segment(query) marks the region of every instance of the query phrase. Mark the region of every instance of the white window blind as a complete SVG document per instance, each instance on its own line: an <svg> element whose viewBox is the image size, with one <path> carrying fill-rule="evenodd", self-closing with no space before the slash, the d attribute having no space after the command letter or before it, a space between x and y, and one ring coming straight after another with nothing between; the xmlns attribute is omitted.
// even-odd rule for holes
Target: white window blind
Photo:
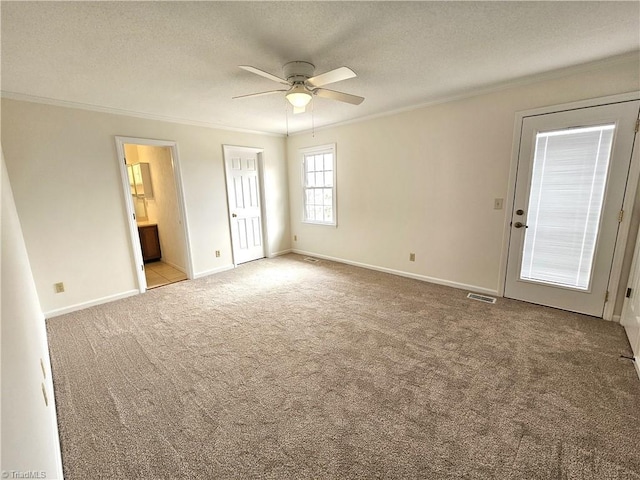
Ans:
<svg viewBox="0 0 640 480"><path fill-rule="evenodd" d="M606 184L615 125L603 125L594 127L567 129L537 134L531 184L526 221L527 225L520 278L524 280L546 283L584 290L589 289Z"/></svg>

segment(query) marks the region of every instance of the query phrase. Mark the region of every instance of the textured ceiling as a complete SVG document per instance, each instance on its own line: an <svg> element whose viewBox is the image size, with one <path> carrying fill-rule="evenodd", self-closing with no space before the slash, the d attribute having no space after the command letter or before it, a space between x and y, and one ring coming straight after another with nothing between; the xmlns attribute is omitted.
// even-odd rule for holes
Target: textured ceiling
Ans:
<svg viewBox="0 0 640 480"><path fill-rule="evenodd" d="M248 64L281 76L283 63L295 60L310 61L319 74L346 64L359 76L326 87L366 97L363 104L355 106L320 98L314 99L313 120L316 127L341 122L430 102L536 74L640 50L640 2L187 2L1 2L1 85L4 96L32 96L184 121L277 133L287 132L286 102L281 94L232 101L232 96L280 88L278 84L240 69L238 65ZM312 125L311 113L288 115L288 131L308 130Z"/></svg>

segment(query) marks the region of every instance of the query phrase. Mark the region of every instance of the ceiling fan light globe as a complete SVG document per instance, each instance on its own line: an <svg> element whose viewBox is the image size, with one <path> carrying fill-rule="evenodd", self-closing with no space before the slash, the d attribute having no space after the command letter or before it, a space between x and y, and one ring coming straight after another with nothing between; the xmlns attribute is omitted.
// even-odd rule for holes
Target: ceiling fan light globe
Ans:
<svg viewBox="0 0 640 480"><path fill-rule="evenodd" d="M307 93L291 93L286 96L288 101L295 107L305 107L311 100L311 95Z"/></svg>
<svg viewBox="0 0 640 480"><path fill-rule="evenodd" d="M297 85L292 88L286 95L287 100L295 107L301 108L306 106L310 102L312 98L311 94L301 85Z"/></svg>

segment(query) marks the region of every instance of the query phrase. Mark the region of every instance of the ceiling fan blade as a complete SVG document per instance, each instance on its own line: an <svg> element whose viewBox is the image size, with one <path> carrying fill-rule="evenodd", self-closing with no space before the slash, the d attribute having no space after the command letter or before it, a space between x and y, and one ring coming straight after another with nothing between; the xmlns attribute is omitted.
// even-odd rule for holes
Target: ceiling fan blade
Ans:
<svg viewBox="0 0 640 480"><path fill-rule="evenodd" d="M326 89L318 88L313 91L314 94L321 97L348 103L355 105L359 105L364 101L364 97L354 95L335 91Z"/></svg>
<svg viewBox="0 0 640 480"><path fill-rule="evenodd" d="M282 90L274 90L256 93L244 95L236 96L232 97L232 99L246 98L249 97L255 97L272 94L281 92L285 92L288 90L284 89L280 89Z"/></svg>
<svg viewBox="0 0 640 480"><path fill-rule="evenodd" d="M331 83L337 82L348 79L353 78L357 76L354 71L347 67L343 66L338 68L316 76L309 78L307 81L311 86L318 87Z"/></svg>
<svg viewBox="0 0 640 480"><path fill-rule="evenodd" d="M250 72L269 79L276 82L286 85L290 85L286 80L264 71L252 66L240 65L239 68L243 69Z"/></svg>

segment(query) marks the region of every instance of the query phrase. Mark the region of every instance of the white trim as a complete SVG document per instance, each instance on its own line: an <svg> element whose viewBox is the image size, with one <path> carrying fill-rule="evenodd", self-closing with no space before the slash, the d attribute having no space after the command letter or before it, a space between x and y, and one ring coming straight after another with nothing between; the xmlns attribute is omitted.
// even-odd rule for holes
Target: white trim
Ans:
<svg viewBox="0 0 640 480"><path fill-rule="evenodd" d="M281 251L269 253L267 258L273 258L291 253L294 251L291 249L287 249Z"/></svg>
<svg viewBox="0 0 640 480"><path fill-rule="evenodd" d="M367 269L395 275L440 285L447 286L459 289L468 290L476 293L480 293L497 296L501 296L496 290L447 280L388 268L349 260L301 250L293 249L292 252L298 254L337 262Z"/></svg>
<svg viewBox="0 0 640 480"><path fill-rule="evenodd" d="M580 73L598 70L604 67L633 62L637 61L638 51L633 51L604 59L536 74L526 75L516 79L480 87L475 87L453 94L404 107L353 119L295 132L283 133L253 130L200 121L162 115L131 111L127 110L37 96L8 91L0 90L0 97L9 99L98 112L159 121L237 132L279 137L302 135L347 125L354 124L424 108L497 92L520 86L524 86L544 81L557 79Z"/></svg>
<svg viewBox="0 0 640 480"><path fill-rule="evenodd" d="M498 291L500 296L504 295L507 271L507 262L511 229L510 225L513 215L515 188L523 120L528 117L631 101L640 100L640 90L621 94L543 107L516 112L512 144L512 149L509 179L505 210L505 221L504 225ZM640 176L640 163L637 144L633 151L623 204L625 212L623 220L619 225L618 235L609 279L609 299L604 308L603 319L612 321L613 311L615 306L625 250L638 180Z"/></svg>
<svg viewBox="0 0 640 480"><path fill-rule="evenodd" d="M619 324L621 320L621 315L612 315L611 321Z"/></svg>
<svg viewBox="0 0 640 480"><path fill-rule="evenodd" d="M303 135L343 126L395 115L420 109L498 92L521 86L525 86L545 81L557 79L581 73L598 70L608 66L636 62L638 57L638 52L634 51L604 59L536 74L523 76L516 79L480 87L474 87L457 93L396 109L353 119L295 132L290 132L289 136Z"/></svg>
<svg viewBox="0 0 640 480"><path fill-rule="evenodd" d="M144 269L139 267L144 265L141 246L135 216L135 209L130 191L130 187L125 156L124 144L126 143L125 137L115 137L118 167L120 172L126 211L126 219L129 232L129 239L136 275L136 280L139 293L145 293L147 286Z"/></svg>
<svg viewBox="0 0 640 480"><path fill-rule="evenodd" d="M234 149L243 151L249 153L255 153L257 157L257 170L260 204L260 208L262 236L263 258L265 258L269 249L269 242L267 225L268 221L266 210L264 167L264 161L263 156L264 152L264 148L223 144L223 164L225 175L225 185L227 201L227 214L233 264L237 266L232 233L231 207L229 201L229 172L227 166L227 160L228 152Z"/></svg>
<svg viewBox="0 0 640 480"><path fill-rule="evenodd" d="M45 335L41 336L44 342L44 352L42 355L46 370L45 378L47 395L50 397L50 405L46 408L52 408L53 414L49 416L51 420L51 426L55 440L53 448L55 459L56 478L64 479L59 429L58 424L57 405L53 380L52 370L48 337L46 334L46 326L45 322L46 318L42 313L41 321L45 330Z"/></svg>
<svg viewBox="0 0 640 480"><path fill-rule="evenodd" d="M475 87L453 94L385 112L369 115L296 132L282 133L253 130L200 121L162 115L131 111L127 110L37 96L8 91L0 89L0 97L9 99L98 112L194 126L261 135L281 137L301 135L352 124L412 111L423 108L497 92L520 86L524 86L586 72L598 70L604 67L633 62L637 61L638 51L633 51L604 59L536 74L526 75L516 79L480 87Z"/></svg>
<svg viewBox="0 0 640 480"><path fill-rule="evenodd" d="M186 210L185 199L177 142L173 141L150 139L134 137L115 136L118 159L126 205L133 252L140 294L146 290L146 278L143 270L137 267L144 264L137 228L137 223L133 216L134 209L129 187L129 181L126 169L124 148L124 144L141 145L159 147L169 147L171 151L173 176L176 189L178 209L181 222L185 248L185 273L189 279L193 278L193 262L191 252L191 244L188 225L188 219Z"/></svg>
<svg viewBox="0 0 640 480"><path fill-rule="evenodd" d="M240 149L246 151L244 152L260 154L264 152L264 148L262 147L250 147L239 145L223 144L223 151L224 153L224 148L233 149Z"/></svg>
<svg viewBox="0 0 640 480"><path fill-rule="evenodd" d="M331 149L335 150L336 146L336 142L331 142L333 143L330 143L319 145L299 148L299 152L302 154L307 154L320 152L324 153L327 150Z"/></svg>
<svg viewBox="0 0 640 480"><path fill-rule="evenodd" d="M300 148L298 152L301 158L301 174L302 196L302 217L301 222L305 224L337 227L337 189L337 147L336 143L330 143L328 144ZM329 153L333 153L333 177L332 196L333 222L327 222L311 220L306 219L306 167L305 158L307 155L321 153Z"/></svg>
<svg viewBox="0 0 640 480"><path fill-rule="evenodd" d="M632 91L629 92L601 97L566 103L554 105L552 105L516 112L516 115L521 115L523 118L526 117L542 115L586 108L633 101L640 99L640 91Z"/></svg>
<svg viewBox="0 0 640 480"><path fill-rule="evenodd" d="M632 153L625 189L622 208L624 212L622 222L619 223L617 240L612 263L609 283L608 287L609 297L604 309L603 316L604 320L612 320L616 302L618 297L625 253L627 248L632 218L638 183L640 176L640 137L636 132ZM640 91L637 97L640 100Z"/></svg>
<svg viewBox="0 0 640 480"><path fill-rule="evenodd" d="M180 218L182 222L183 232L185 244L185 250L186 274L188 279L193 278L193 260L191 252L191 246L189 224L188 216L186 208L186 202L182 177L182 169L180 165L180 159L177 142L171 142L172 166L173 171L179 210Z"/></svg>
<svg viewBox="0 0 640 480"><path fill-rule="evenodd" d="M49 105L66 108L70 108L96 112L144 119L164 122L208 128L220 130L268 136L281 137L286 137L285 133L270 132L232 127L214 123L162 115L127 110L116 108L63 100L46 97L35 96L11 91L1 90L0 97L12 100Z"/></svg>
<svg viewBox="0 0 640 480"><path fill-rule="evenodd" d="M213 269L201 272L199 272L194 275L194 279L196 279L223 272L226 271L236 268L235 265L231 264L232 265L227 265Z"/></svg>
<svg viewBox="0 0 640 480"><path fill-rule="evenodd" d="M262 221L263 254L264 258L268 256L270 242L268 230L268 219L266 205L266 189L264 157L264 148L257 152L258 171L260 206Z"/></svg>
<svg viewBox="0 0 640 480"><path fill-rule="evenodd" d="M85 309L94 306L118 300L139 294L139 291L134 289L121 293L103 297L93 300L73 305L58 309L51 310L44 313L45 318L49 319L58 316L76 311Z"/></svg>

